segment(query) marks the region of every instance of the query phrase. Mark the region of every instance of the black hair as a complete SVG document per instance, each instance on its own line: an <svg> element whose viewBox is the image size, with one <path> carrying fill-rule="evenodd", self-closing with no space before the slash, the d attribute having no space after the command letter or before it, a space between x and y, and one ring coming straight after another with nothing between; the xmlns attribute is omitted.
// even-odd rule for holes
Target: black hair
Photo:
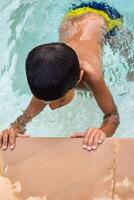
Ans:
<svg viewBox="0 0 134 200"><path fill-rule="evenodd" d="M80 74L80 67L77 55L73 49L67 45L63 43L52 43L48 44L44 44L36 47L32 50L30 52L26 60L26 74L29 86L33 95L39 99L45 100L48 101L55 100L60 98L69 90L75 87L78 80L79 80Z"/></svg>

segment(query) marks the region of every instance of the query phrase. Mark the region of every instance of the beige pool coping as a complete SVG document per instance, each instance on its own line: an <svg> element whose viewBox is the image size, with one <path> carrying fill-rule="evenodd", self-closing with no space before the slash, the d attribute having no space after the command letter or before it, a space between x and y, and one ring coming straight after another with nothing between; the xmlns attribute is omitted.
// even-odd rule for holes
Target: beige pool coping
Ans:
<svg viewBox="0 0 134 200"><path fill-rule="evenodd" d="M47 194L47 200L134 200L134 139L121 139L107 138L102 145L100 145L98 149L90 152L82 149L82 139L60 138L18 138L15 150L13 151L8 150L6 151L0 151L0 165L2 169L6 166L8 172L4 175L11 179L13 183L19 180L23 188L22 195L26 199L29 195L35 196L42 196Z"/></svg>

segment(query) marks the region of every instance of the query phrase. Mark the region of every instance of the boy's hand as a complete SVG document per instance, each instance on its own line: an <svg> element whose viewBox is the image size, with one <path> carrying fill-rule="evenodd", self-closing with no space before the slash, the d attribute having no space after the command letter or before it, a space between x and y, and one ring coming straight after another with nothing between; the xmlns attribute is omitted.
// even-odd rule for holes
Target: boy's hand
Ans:
<svg viewBox="0 0 134 200"><path fill-rule="evenodd" d="M72 134L71 135L72 138L84 138L83 141L83 146L81 146L85 149L90 150L94 149L93 150L97 149L98 145L99 144L100 144L105 140L106 136L104 132L98 128L88 128L85 133L76 132Z"/></svg>
<svg viewBox="0 0 134 200"><path fill-rule="evenodd" d="M0 132L0 148L3 148L1 149L5 150L9 147L12 151L15 147L16 137L29 137L29 136L25 134L21 134L19 133L18 135L17 129L16 129L12 127L8 129L3 130L5 131Z"/></svg>

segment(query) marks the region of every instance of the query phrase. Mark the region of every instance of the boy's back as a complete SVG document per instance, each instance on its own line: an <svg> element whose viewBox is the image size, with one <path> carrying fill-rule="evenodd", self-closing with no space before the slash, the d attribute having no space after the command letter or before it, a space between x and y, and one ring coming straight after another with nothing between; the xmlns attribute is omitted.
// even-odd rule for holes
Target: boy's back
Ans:
<svg viewBox="0 0 134 200"><path fill-rule="evenodd" d="M105 32L106 32L106 24L103 18L103 17L100 16L94 13L88 14L90 13L85 13L87 14L77 17L70 17L66 19L63 22L60 29L60 41L64 42L68 45L70 46L76 51L79 58L79 62L88 62L88 65L96 66L101 67L101 47Z"/></svg>

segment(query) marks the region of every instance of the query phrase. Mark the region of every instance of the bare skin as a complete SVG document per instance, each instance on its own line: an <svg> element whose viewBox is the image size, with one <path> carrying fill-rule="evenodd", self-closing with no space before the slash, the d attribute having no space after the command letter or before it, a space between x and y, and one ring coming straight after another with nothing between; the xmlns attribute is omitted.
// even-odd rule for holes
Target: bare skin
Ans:
<svg viewBox="0 0 134 200"><path fill-rule="evenodd" d="M119 124L119 118L117 109L111 94L105 83L102 72L102 64L101 59L102 49L102 45L106 28L106 24L103 18L96 14L86 14L80 17L69 18L64 21L61 26L60 31L60 41L64 42L75 50L77 54L79 59L81 72L80 79L77 84L76 89L92 90L94 96L96 100L98 105L104 114L105 118L99 128L89 128L83 133L79 132L71 134L71 138L83 137L83 148L89 150L93 150L97 149L98 145L104 141L105 137L109 137L113 135ZM33 96L31 101L29 105L25 111L20 118L26 123L31 119L42 111L47 105L53 110L61 107L71 102L74 97L75 89L71 89L61 98L55 101L47 102L38 99ZM14 126L1 132L0 137L0 144L2 149L6 150L9 146L13 150L15 146L15 140L16 136L20 136L21 130L21 126L23 123L18 124L18 122L15 122Z"/></svg>
<svg viewBox="0 0 134 200"><path fill-rule="evenodd" d="M101 54L102 56L102 46L104 38L104 35L106 31L106 24L103 18L96 14L90 14L86 13L85 15L78 17L73 17L64 21L61 27L60 32L60 40L70 46L76 51L79 58L80 66L84 73L81 83L82 81L87 87L91 89L96 100L99 106L104 114L105 115L110 116L102 124L99 128L92 128L88 129L84 134L78 133L74 133L71 137L84 137L84 143L83 147L89 150L97 148L97 144L103 140L107 136L112 136L119 124L119 120L118 115L109 115L112 114L117 113L117 109L111 94L105 83L103 76L102 69ZM101 140L100 138L104 138Z"/></svg>

